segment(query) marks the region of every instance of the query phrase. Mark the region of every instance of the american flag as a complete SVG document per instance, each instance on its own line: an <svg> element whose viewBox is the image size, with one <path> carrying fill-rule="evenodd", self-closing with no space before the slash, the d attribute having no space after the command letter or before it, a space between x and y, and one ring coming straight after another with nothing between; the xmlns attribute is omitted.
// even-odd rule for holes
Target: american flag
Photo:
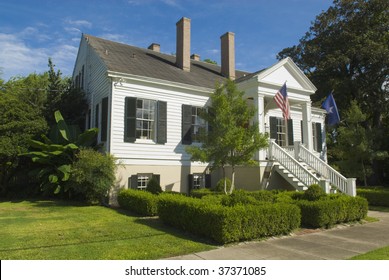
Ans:
<svg viewBox="0 0 389 280"><path fill-rule="evenodd" d="M284 83L284 84L281 88L276 94L274 98L275 101L278 107L282 110L283 116L285 120L290 119L290 107L287 94L287 90L286 83Z"/></svg>

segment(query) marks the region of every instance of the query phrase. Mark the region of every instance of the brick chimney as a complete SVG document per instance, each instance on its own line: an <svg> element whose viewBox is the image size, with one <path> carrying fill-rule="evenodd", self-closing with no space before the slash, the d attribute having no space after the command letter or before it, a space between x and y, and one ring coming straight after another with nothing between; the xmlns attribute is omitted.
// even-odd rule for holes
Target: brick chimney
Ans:
<svg viewBox="0 0 389 280"><path fill-rule="evenodd" d="M230 32L226 33L220 37L221 39L221 74L224 76L233 80L235 79L235 52L234 33Z"/></svg>
<svg viewBox="0 0 389 280"><path fill-rule="evenodd" d="M176 39L176 64L177 66L185 71L190 71L190 24L191 20L188 18L183 17L181 20L176 23L176 28L177 32Z"/></svg>
<svg viewBox="0 0 389 280"><path fill-rule="evenodd" d="M192 54L190 58L196 61L200 61L200 55L196 54Z"/></svg>
<svg viewBox="0 0 389 280"><path fill-rule="evenodd" d="M148 48L148 49L158 52L160 52L160 44L154 43L152 43Z"/></svg>

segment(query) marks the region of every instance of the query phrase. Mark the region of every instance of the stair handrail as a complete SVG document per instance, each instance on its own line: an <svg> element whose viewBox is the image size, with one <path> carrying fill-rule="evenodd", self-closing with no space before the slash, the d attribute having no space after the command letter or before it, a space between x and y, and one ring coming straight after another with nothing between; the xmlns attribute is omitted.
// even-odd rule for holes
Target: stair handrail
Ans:
<svg viewBox="0 0 389 280"><path fill-rule="evenodd" d="M356 195L356 187L355 178L347 178L337 171L327 163L318 157L309 150L302 144L298 142L298 159L300 159L310 166L310 167L316 171L319 175L329 179L330 183L338 188L342 192L354 196Z"/></svg>
<svg viewBox="0 0 389 280"><path fill-rule="evenodd" d="M270 139L269 148L269 155L271 160L276 160L293 175L303 183L307 187L313 184L320 184L320 180L308 170L297 160L288 152L278 145L275 141L275 139ZM305 176L300 176L303 174Z"/></svg>

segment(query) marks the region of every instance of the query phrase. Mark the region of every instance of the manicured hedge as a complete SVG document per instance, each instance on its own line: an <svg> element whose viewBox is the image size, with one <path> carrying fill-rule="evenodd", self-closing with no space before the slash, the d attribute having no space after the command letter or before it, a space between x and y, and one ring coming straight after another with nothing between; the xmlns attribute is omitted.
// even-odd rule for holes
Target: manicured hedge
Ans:
<svg viewBox="0 0 389 280"><path fill-rule="evenodd" d="M146 191L130 189L126 189L119 192L118 197L118 202L121 207L132 211L140 215L147 216L153 216L157 215L158 200L158 196Z"/></svg>
<svg viewBox="0 0 389 280"><path fill-rule="evenodd" d="M381 189L383 188L366 189L362 189L358 188L357 191L357 195L366 198L369 204L369 205L376 206L380 206L389 207L389 190Z"/></svg>
<svg viewBox="0 0 389 280"><path fill-rule="evenodd" d="M367 200L361 197L353 197L342 195L336 196L328 196L324 199L313 201L301 200L297 201L297 205L300 207L302 216L302 225L315 228L326 227L330 227L336 224L346 222L357 221L366 217L368 209L368 205Z"/></svg>
<svg viewBox="0 0 389 280"><path fill-rule="evenodd" d="M195 234L208 237L221 244L232 242L288 233L300 226L300 210L296 205L286 204L276 204L264 203L260 205L238 205L231 207L227 207L217 203L208 200L168 195L163 195L159 197L158 210L159 217L167 224Z"/></svg>
<svg viewBox="0 0 389 280"><path fill-rule="evenodd" d="M205 196L213 195L217 195L224 194L224 192L220 192L214 191L210 189L206 188L202 188L200 189L196 189L191 191L190 196L197 198L201 198Z"/></svg>

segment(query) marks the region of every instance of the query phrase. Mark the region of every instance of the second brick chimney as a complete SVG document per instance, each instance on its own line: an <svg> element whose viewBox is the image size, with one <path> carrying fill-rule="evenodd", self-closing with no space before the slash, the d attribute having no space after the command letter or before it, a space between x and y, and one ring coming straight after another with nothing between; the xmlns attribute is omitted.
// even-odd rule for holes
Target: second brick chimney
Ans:
<svg viewBox="0 0 389 280"><path fill-rule="evenodd" d="M226 33L220 37L221 39L221 73L223 76L233 80L235 79L235 52L234 33L230 32Z"/></svg>
<svg viewBox="0 0 389 280"><path fill-rule="evenodd" d="M181 20L176 23L176 29L177 33L176 40L176 64L177 66L185 71L190 71L190 19L188 18L182 17Z"/></svg>

